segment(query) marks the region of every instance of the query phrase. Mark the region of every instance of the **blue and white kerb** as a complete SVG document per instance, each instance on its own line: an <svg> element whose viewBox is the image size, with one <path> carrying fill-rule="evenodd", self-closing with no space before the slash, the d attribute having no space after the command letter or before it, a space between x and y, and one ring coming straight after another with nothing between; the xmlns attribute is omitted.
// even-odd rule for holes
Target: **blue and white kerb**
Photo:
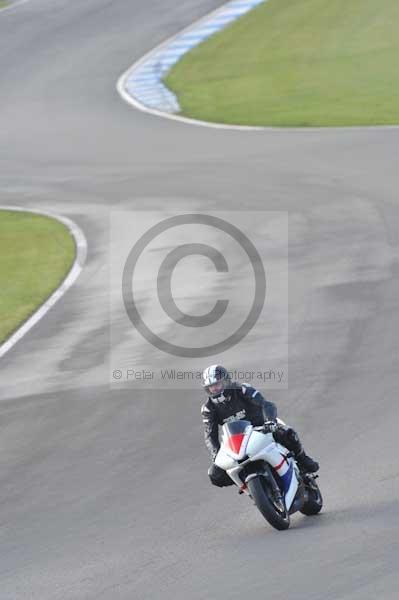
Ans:
<svg viewBox="0 0 399 600"><path fill-rule="evenodd" d="M219 31L266 0L233 0L184 31L149 54L131 70L125 82L125 91L137 102L148 108L170 113L180 113L180 107L176 96L161 82L168 72L185 54L215 33Z"/></svg>

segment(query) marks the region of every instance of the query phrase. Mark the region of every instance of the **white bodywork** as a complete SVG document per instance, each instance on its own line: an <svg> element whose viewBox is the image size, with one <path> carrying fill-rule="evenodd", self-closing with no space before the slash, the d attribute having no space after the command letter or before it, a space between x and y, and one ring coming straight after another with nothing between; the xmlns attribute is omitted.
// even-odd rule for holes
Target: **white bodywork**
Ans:
<svg viewBox="0 0 399 600"><path fill-rule="evenodd" d="M272 466L280 477L284 487L284 497L287 510L289 510L295 497L298 487L298 479L296 473L295 461L291 458L287 456L289 452L286 448L276 442L273 437L272 433L264 433L250 425L249 423L245 430L243 439L238 454L233 451L228 443L228 437L223 426L222 442L221 447L215 459L215 464L222 469L225 470L234 482L243 492L248 493L239 475L244 465L237 462L246 458L245 463L262 460Z"/></svg>

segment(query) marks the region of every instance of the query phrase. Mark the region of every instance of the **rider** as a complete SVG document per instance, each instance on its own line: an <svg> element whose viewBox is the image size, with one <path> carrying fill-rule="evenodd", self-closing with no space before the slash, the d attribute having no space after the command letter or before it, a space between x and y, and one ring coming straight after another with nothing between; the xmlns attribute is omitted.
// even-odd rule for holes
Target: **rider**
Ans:
<svg viewBox="0 0 399 600"><path fill-rule="evenodd" d="M222 365L212 365L204 370L202 376L202 384L208 396L207 402L202 406L201 411L205 432L205 442L214 461L220 446L219 439L218 426L231 421L242 419L249 420L255 427L271 421L277 423L277 409L274 403L266 400L256 389L245 383L232 382L228 372ZM293 429L279 423L273 434L275 440L283 445L294 454L299 467L305 473L316 472L319 468L318 463L305 453L297 433ZM208 472L212 484L221 487L234 484L231 479L224 470L216 466L213 462Z"/></svg>

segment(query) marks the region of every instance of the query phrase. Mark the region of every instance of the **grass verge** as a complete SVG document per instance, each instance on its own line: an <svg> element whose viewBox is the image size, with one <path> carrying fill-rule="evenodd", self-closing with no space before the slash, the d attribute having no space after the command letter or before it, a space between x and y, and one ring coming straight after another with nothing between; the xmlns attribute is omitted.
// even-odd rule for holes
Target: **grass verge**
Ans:
<svg viewBox="0 0 399 600"><path fill-rule="evenodd" d="M183 115L202 120L232 124L286 126L334 126L399 124L399 78L397 74L399 8L399 0L273 0L269 0L187 54L171 71L166 78L166 85L177 94Z"/></svg>
<svg viewBox="0 0 399 600"><path fill-rule="evenodd" d="M0 344L47 299L63 280L73 263L75 255L75 243L67 228L61 223L51 218L26 212L15 212L0 209Z"/></svg>

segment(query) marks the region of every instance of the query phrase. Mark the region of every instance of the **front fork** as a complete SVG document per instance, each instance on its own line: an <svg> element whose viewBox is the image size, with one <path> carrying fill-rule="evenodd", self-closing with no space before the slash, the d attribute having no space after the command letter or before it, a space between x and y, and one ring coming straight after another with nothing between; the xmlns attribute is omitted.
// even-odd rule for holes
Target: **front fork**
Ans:
<svg viewBox="0 0 399 600"><path fill-rule="evenodd" d="M262 466L254 472L245 475L245 468L239 474L240 478L243 482L243 484L239 489L239 494L246 493L249 495L247 484L252 478L260 476L264 477L268 482L273 496L273 500L279 510L283 511L286 507L285 506L284 494L278 483L271 467L266 461ZM307 495L306 484L301 474L295 465L296 476L298 481L298 488L294 499L288 512L291 514L300 510L306 501ZM288 453L287 458L293 456L293 453Z"/></svg>

